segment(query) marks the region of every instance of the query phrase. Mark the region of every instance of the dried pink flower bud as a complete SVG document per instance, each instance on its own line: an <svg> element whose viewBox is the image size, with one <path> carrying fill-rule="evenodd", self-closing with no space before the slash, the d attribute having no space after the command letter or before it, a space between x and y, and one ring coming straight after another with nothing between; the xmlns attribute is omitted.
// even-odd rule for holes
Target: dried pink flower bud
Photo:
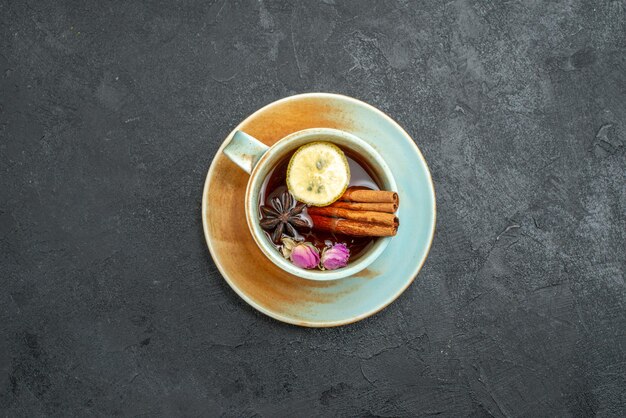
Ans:
<svg viewBox="0 0 626 418"><path fill-rule="evenodd" d="M319 250L309 242L300 243L293 247L291 251L290 257L293 264L301 268L308 269L312 269L317 267L319 263L320 259Z"/></svg>
<svg viewBox="0 0 626 418"><path fill-rule="evenodd" d="M322 253L321 260L322 265L324 269L330 270L334 270L343 267L347 265L350 254L349 250L344 244L338 243L329 248L325 248Z"/></svg>

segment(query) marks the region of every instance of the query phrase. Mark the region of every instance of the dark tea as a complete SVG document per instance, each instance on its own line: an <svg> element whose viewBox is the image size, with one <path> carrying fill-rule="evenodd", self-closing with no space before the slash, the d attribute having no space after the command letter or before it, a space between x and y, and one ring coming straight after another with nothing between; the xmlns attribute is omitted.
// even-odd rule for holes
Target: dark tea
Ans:
<svg viewBox="0 0 626 418"><path fill-rule="evenodd" d="M277 163L264 181L260 191L258 206L259 225L265 232L267 238L282 255L294 265L303 269L337 270L364 256L379 237L390 237L396 235L400 222L395 214L399 203L398 193L380 189L380 183L376 181L374 171L357 154L328 141L315 141L303 145Z"/></svg>
<svg viewBox="0 0 626 418"><path fill-rule="evenodd" d="M314 224L305 204L294 199L289 193L286 181L287 171L290 160L294 151L280 161L264 181L259 200L259 216L267 238L279 252L284 245L280 239L287 236L298 241L308 242L315 246L320 252L334 244L339 243L344 244L349 251L351 263L367 252L377 238L373 236L353 236L340 233L334 230L323 230L314 228ZM360 188L368 190L380 190L373 171L359 157L349 150L339 147L344 153L348 163L350 171L349 188ZM263 225L265 212L272 208L292 222L276 225L284 229L280 231L272 230L273 225Z"/></svg>

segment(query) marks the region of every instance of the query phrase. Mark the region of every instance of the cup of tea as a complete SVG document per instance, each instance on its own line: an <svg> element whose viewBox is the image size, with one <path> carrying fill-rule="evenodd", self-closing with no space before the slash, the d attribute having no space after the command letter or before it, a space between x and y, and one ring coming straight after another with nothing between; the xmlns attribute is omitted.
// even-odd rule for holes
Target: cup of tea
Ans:
<svg viewBox="0 0 626 418"><path fill-rule="evenodd" d="M284 271L305 279L322 281L341 279L355 274L366 268L381 255L397 231L399 222L394 214L398 204L397 186L391 171L374 147L351 133L329 128L313 128L296 132L286 136L270 147L242 131L234 131L223 151L228 158L250 175L244 200L246 219L250 233L263 254ZM332 152L327 155L322 153L332 149L342 154L341 161L348 173L347 185L343 170L328 166L336 155ZM325 205L314 199L327 197L337 200ZM315 151L326 156L315 160L305 153L305 148L310 155ZM339 199L331 193L341 193ZM347 262L344 255L350 253Z"/></svg>

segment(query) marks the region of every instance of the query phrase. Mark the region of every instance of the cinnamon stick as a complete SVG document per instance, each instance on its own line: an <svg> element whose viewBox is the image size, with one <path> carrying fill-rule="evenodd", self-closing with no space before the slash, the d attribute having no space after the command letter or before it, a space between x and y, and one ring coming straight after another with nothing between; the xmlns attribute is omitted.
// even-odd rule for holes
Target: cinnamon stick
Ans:
<svg viewBox="0 0 626 418"><path fill-rule="evenodd" d="M314 228L343 234L353 236L363 236L376 237L395 236L397 232L397 225L387 225L370 223L359 221L338 218L334 218L316 215L310 215L311 218L314 224Z"/></svg>
<svg viewBox="0 0 626 418"><path fill-rule="evenodd" d="M355 210L370 211L390 213L395 213L398 207L396 203L379 203L375 202L369 203L353 202L341 201L337 201L327 207L333 207L345 209Z"/></svg>
<svg viewBox="0 0 626 418"><path fill-rule="evenodd" d="M389 213L370 211L365 211L353 210L327 206L328 207L310 207L307 209L309 216L315 216L313 215L336 218L341 218L369 223L391 226L398 225L398 219L394 214Z"/></svg>
<svg viewBox="0 0 626 418"><path fill-rule="evenodd" d="M344 201L368 203L392 203L399 206L399 198L397 192L387 191L372 190L354 187L346 190L339 200Z"/></svg>

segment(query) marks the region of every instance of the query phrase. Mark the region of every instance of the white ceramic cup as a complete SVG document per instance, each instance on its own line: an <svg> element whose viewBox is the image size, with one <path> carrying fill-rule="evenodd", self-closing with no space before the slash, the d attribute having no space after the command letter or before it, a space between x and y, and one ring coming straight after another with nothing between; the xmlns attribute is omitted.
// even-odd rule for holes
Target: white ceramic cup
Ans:
<svg viewBox="0 0 626 418"><path fill-rule="evenodd" d="M245 197L245 210L248 227L255 241L263 253L276 265L287 272L302 278L321 281L341 279L355 274L366 268L384 251L391 237L378 237L367 252L354 261L349 261L348 266L335 270L303 269L294 265L281 254L272 244L260 225L259 202L263 183L272 170L284 157L301 146L314 141L323 141L330 142L349 150L363 159L369 168L373 170L376 179L384 190L397 191L396 184L388 166L372 146L356 136L347 132L328 128L312 128L293 133L276 142L273 146L269 147L242 131L235 131L223 151L234 163L250 174Z"/></svg>

